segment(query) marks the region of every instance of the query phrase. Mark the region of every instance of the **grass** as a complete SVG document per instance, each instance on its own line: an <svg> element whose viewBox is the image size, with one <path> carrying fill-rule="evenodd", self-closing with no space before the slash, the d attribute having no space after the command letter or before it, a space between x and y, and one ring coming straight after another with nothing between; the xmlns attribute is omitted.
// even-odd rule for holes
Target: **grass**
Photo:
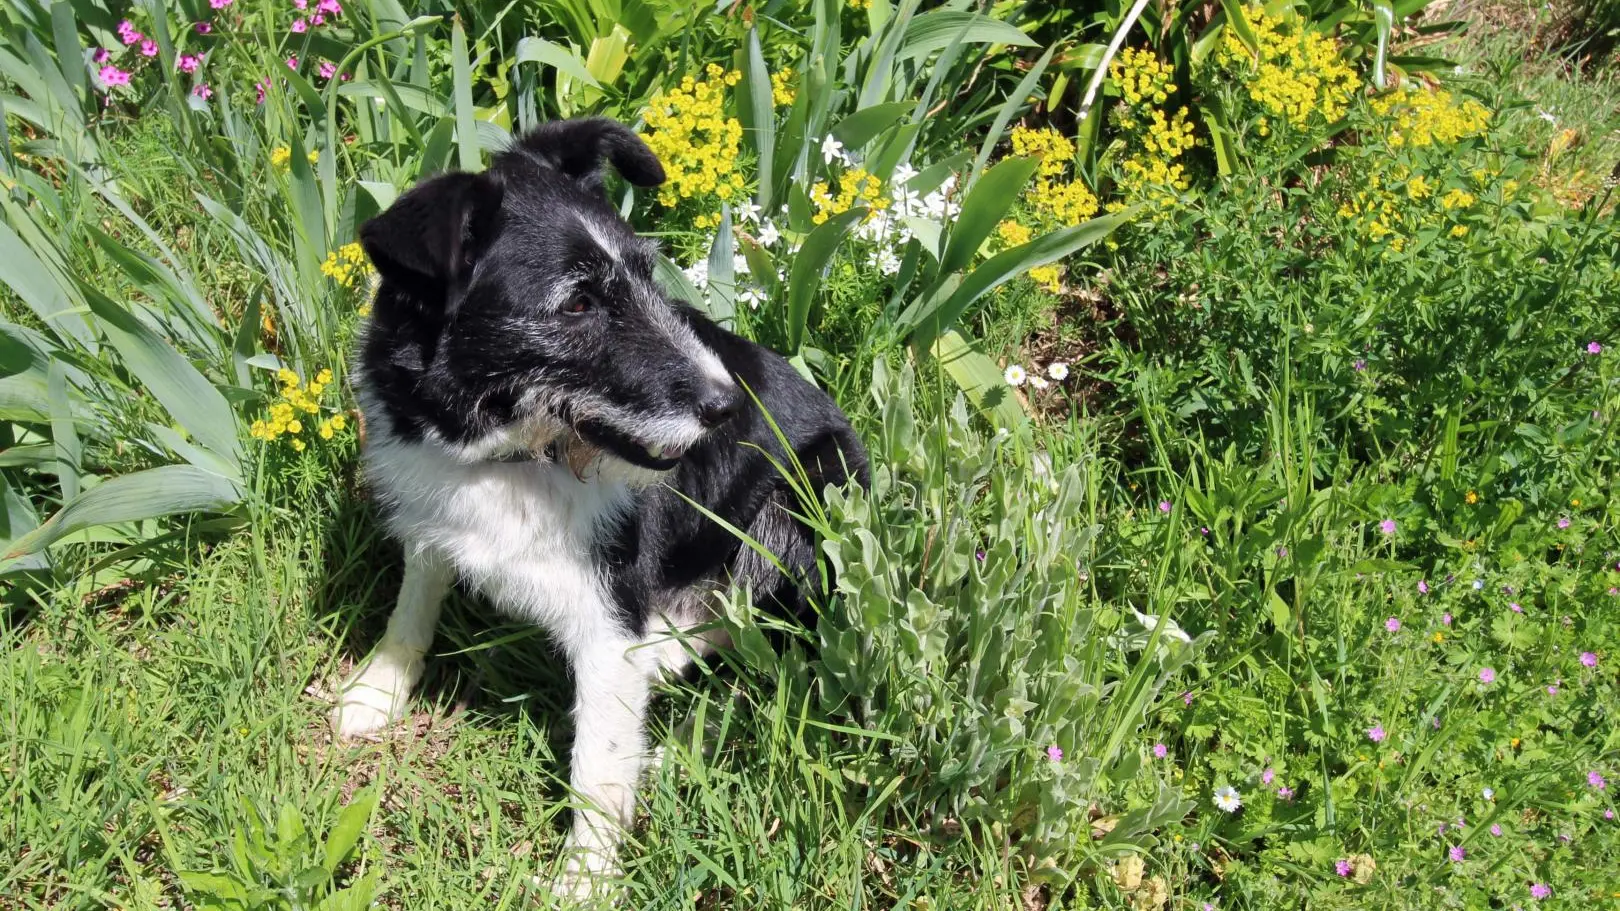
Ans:
<svg viewBox="0 0 1620 911"><path fill-rule="evenodd" d="M1464 66L1451 80L1492 103L1493 146L1564 207L1525 203L1476 222L1471 241L1390 264L1346 232L1327 254L1300 258L1282 227L1333 208L1329 181L1228 181L1165 222L1123 233L1069 268L1083 295L1059 299L1016 281L990 300L969 326L988 348L1035 365L1071 360L1076 379L1036 398L1045 420L1003 439L968 417L949 379L926 365L914 379L869 330L887 293L858 255L834 263L823 297L818 368L883 466L873 493L828 508L829 549L853 571L815 633L789 632L780 654L761 654L758 621L735 609L724 620L743 647L710 669L664 688L652 722L663 756L643 790L642 818L626 850L626 907L852 909L1600 907L1620 894L1616 810L1620 559L1615 296L1613 212L1580 219L1620 149L1620 90L1611 71L1570 76L1558 62L1526 57L1522 28L1441 45ZM135 562L106 562L117 541L59 548L51 582L7 588L0 628L0 908L345 907L446 908L544 904L530 878L551 873L567 819L568 680L541 633L502 623L473 598L453 596L412 715L375 743L332 744L325 721L332 687L378 638L401 574L355 476L352 438L301 453L254 444L242 525L148 523ZM176 139L160 115L108 126L104 149L124 188L234 326L257 279L226 230L196 211L184 168L163 161ZM1563 289L1514 331L1493 335L1500 288L1540 288ZM145 300L99 246L70 244L72 267L120 295ZM1201 285L1236 289L1204 304L1241 330L1216 339L1193 312L1199 253L1225 250ZM1456 382L1403 382L1401 358L1433 349ZM1365 333L1354 305L1400 294L1422 304L1389 310ZM1425 323L1431 304L1476 301L1464 324ZM115 416L133 430L163 411L146 400ZM1571 333L1533 351L1512 345L1549 327ZM1488 337L1459 366L1444 341ZM103 214L82 200L63 236ZM1218 787L1241 793L1241 813L1216 808ZM36 500L54 495L44 472L25 476ZM207 878L229 870L260 893ZM39 326L7 297L7 320ZM333 883L354 889L343 901L321 898Z"/></svg>

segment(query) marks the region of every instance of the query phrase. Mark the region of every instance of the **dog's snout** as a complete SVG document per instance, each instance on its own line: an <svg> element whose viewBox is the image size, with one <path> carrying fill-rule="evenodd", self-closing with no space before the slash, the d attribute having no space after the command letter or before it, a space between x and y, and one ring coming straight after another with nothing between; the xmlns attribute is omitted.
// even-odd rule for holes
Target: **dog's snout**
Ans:
<svg viewBox="0 0 1620 911"><path fill-rule="evenodd" d="M712 428L727 422L740 411L743 403L743 393L737 384L728 380L723 383L710 381L705 382L698 399L697 410L700 422L706 427Z"/></svg>

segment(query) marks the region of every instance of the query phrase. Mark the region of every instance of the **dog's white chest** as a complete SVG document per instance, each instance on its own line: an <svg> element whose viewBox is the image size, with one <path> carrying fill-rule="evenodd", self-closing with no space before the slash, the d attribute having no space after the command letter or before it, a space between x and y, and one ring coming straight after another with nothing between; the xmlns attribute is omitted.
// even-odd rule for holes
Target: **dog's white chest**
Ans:
<svg viewBox="0 0 1620 911"><path fill-rule="evenodd" d="M516 618L546 627L565 641L586 635L611 615L611 598L593 553L599 534L630 506L629 488L611 483L578 481L565 467L539 462L463 464L405 445L383 445L366 454L372 476L389 506L391 529L403 539L449 560L465 582Z"/></svg>

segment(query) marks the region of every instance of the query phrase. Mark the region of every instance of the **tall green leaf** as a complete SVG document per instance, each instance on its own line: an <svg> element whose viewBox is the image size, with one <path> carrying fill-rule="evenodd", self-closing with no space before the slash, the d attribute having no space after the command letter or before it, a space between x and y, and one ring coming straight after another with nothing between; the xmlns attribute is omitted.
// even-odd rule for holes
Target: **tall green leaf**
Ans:
<svg viewBox="0 0 1620 911"><path fill-rule="evenodd" d="M756 27L750 30L747 48L747 76L743 83L744 98L739 110L744 128L744 135L749 138L757 157L757 173L761 176L756 201L762 210L769 211L772 204L773 192L770 176L773 172L773 161L776 141L773 90Z"/></svg>
<svg viewBox="0 0 1620 911"><path fill-rule="evenodd" d="M1017 396L1006 382L999 366L958 331L952 330L944 333L927 349L973 404L996 426L1011 429L1022 425L1027 417Z"/></svg>
<svg viewBox="0 0 1620 911"><path fill-rule="evenodd" d="M1375 19L1377 40L1373 72L1374 84L1380 90L1386 87L1386 69L1388 45L1394 22L1394 10L1390 0L1371 0Z"/></svg>
<svg viewBox="0 0 1620 911"><path fill-rule="evenodd" d="M471 173L480 169L481 161L472 96L470 67L466 35L458 16L453 25L451 56L456 129L460 168Z"/></svg>
<svg viewBox="0 0 1620 911"><path fill-rule="evenodd" d="M789 278L789 287L787 335L790 350L796 352L803 342L814 293L819 289L822 277L837 247L854 224L868 212L866 208L855 208L830 218L810 233L794 259Z"/></svg>
<svg viewBox="0 0 1620 911"><path fill-rule="evenodd" d="M10 559L40 552L62 537L87 528L198 511L223 509L241 500L241 492L235 485L217 475L191 465L170 465L140 471L110 479L82 493L36 529L12 541L3 558Z"/></svg>
<svg viewBox="0 0 1620 911"><path fill-rule="evenodd" d="M1039 165L1038 158L1006 158L986 171L981 178L973 183L964 198L960 214L953 224L940 266L942 276L953 273L967 266L980 246L1016 202L1021 191Z"/></svg>
<svg viewBox="0 0 1620 911"><path fill-rule="evenodd" d="M1011 24L978 13L949 10L935 10L915 17L908 26L897 59L901 61L913 60L944 49L954 43L971 44L1007 44L1032 47L1038 43Z"/></svg>
<svg viewBox="0 0 1620 911"><path fill-rule="evenodd" d="M1058 47L1055 43L1037 61L1002 105L984 138L972 169L970 180L976 180L988 161L995 146L999 143L1008 124L1031 95Z"/></svg>

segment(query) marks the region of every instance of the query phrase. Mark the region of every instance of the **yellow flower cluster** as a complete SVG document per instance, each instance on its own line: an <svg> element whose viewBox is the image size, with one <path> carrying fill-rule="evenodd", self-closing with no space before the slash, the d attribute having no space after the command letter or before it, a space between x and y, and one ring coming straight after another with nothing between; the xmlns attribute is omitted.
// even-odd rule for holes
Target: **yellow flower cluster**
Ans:
<svg viewBox="0 0 1620 911"><path fill-rule="evenodd" d="M1216 60L1218 66L1242 81L1251 99L1268 113L1259 123L1262 136L1270 133L1273 117L1298 130L1309 127L1315 114L1329 124L1342 118L1360 82L1354 71L1340 56L1336 40L1311 30L1295 13L1274 18L1257 6L1242 11L1257 40L1257 54L1252 54L1233 29L1226 29Z"/></svg>
<svg viewBox="0 0 1620 911"><path fill-rule="evenodd" d="M1172 66L1161 61L1149 49L1127 48L1110 64L1109 74L1119 89L1125 103L1118 113L1121 129L1131 130L1136 126L1132 116L1135 111L1164 105L1170 95L1177 91L1177 87L1172 81Z"/></svg>
<svg viewBox="0 0 1620 911"><path fill-rule="evenodd" d="M1119 211L1139 202L1148 202L1160 209L1167 209L1176 200L1176 193L1187 189L1190 183L1180 159L1198 143L1185 106L1167 114L1163 107L1178 88L1171 80L1173 68L1146 49L1127 49L1110 66L1110 74L1121 93L1122 101L1113 114L1129 153L1120 164L1119 198L1107 204L1108 211Z"/></svg>
<svg viewBox="0 0 1620 911"><path fill-rule="evenodd" d="M1055 220L1062 226L1079 224L1097 213L1098 200L1081 181L1065 181L1067 165L1076 158L1076 147L1065 135L1051 128L1032 129L1020 126L1011 131L1011 139L1014 155L1039 158L1035 182L1028 195L1028 199L1035 209Z"/></svg>
<svg viewBox="0 0 1620 911"><path fill-rule="evenodd" d="M871 0L848 0L848 5L855 10L862 10L870 8L871 4Z"/></svg>
<svg viewBox="0 0 1620 911"><path fill-rule="evenodd" d="M1355 224L1362 236L1374 242L1388 242L1392 250L1403 250L1408 237L1423 229L1436 229L1451 223L1447 233L1456 239L1468 235L1469 227L1454 220L1463 217L1479 202L1475 193L1456 185L1447 188L1444 179L1438 181L1424 174L1411 172L1405 165L1388 163L1386 158L1369 158L1375 162L1360 179L1359 188L1341 204L1337 212L1338 216ZM1482 183L1483 172L1475 172L1474 179Z"/></svg>
<svg viewBox="0 0 1620 911"><path fill-rule="evenodd" d="M291 158L291 151L289 147L279 146L271 150L271 165L278 170L285 170L289 167ZM307 155L308 162L312 167L318 163L319 157L318 151L310 151Z"/></svg>
<svg viewBox="0 0 1620 911"><path fill-rule="evenodd" d="M306 427L300 415L320 415L321 409L319 398L333 380L331 370L321 369L314 379L306 384L301 383L296 373L283 368L277 375L281 385L280 400L271 405L268 420L255 420L250 427L250 435L254 438L269 443L286 436L292 450L302 452L306 447L306 441L301 437ZM328 441L347 426L347 420L341 413L320 420L315 426L315 434Z"/></svg>
<svg viewBox="0 0 1620 911"><path fill-rule="evenodd" d="M997 233L1004 246L1009 248L1020 246L1030 241L1032 237L1031 229L1013 220L1004 220L997 225Z"/></svg>
<svg viewBox="0 0 1620 911"><path fill-rule="evenodd" d="M1050 264L1029 269L1028 275L1036 284L1048 292L1056 294L1062 291L1061 276L1062 272L1061 267L1056 264Z"/></svg>
<svg viewBox="0 0 1620 911"><path fill-rule="evenodd" d="M1456 104L1449 92L1441 89L1414 89L1390 93L1372 100L1370 105L1374 113L1386 119L1387 141L1391 147L1421 147L1453 144L1461 140L1483 133L1488 125L1491 112L1471 99Z"/></svg>
<svg viewBox="0 0 1620 911"><path fill-rule="evenodd" d="M861 205L868 209L867 220L875 218L880 211L889 207L892 201L882 194L882 181L864 169L857 167L843 172L837 179L839 191L835 197L827 181L818 181L812 186L809 196L817 211L812 216L813 224L822 224L830 218Z"/></svg>
<svg viewBox="0 0 1620 911"><path fill-rule="evenodd" d="M649 130L644 139L663 164L667 179L660 189L659 202L667 207L675 207L685 200L697 200L717 210L722 202L746 196L745 182L738 164L742 131L741 122L725 113L727 88L736 85L742 75L711 63L707 67L703 81L687 75L676 88L653 95L644 117ZM719 215L712 212L697 216L693 223L701 229L719 224Z"/></svg>
<svg viewBox="0 0 1620 911"><path fill-rule="evenodd" d="M793 84L795 72L790 66L771 75L773 107L780 107L792 105L797 97Z"/></svg>
<svg viewBox="0 0 1620 911"><path fill-rule="evenodd" d="M359 243L348 243L329 253L321 268L322 274L332 279L346 288L355 288L369 271L369 265L362 247Z"/></svg>

